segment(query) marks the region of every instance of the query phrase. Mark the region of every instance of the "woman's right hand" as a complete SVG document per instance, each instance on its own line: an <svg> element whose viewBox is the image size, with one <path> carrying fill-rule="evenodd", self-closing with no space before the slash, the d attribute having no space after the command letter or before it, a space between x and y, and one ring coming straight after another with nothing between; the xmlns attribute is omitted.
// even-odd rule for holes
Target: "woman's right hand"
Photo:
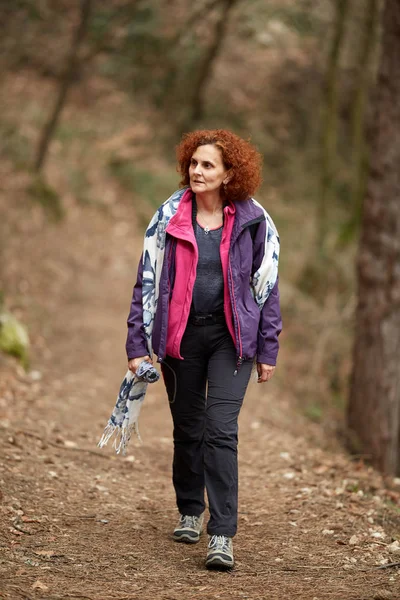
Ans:
<svg viewBox="0 0 400 600"><path fill-rule="evenodd" d="M151 356L146 355L146 356L139 357L132 359L128 362L128 368L134 375L135 373L142 361L146 361L152 364L154 363L150 357Z"/></svg>

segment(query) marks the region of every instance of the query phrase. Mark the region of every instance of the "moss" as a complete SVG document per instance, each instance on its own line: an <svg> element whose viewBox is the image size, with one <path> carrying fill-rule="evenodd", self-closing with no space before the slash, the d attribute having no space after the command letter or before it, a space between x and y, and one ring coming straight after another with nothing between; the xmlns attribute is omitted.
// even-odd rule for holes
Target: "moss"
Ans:
<svg viewBox="0 0 400 600"><path fill-rule="evenodd" d="M51 219L55 221L60 221L65 216L60 197L56 191L48 184L44 180L41 176L37 176L29 186L27 191L33 200L41 205L48 214Z"/></svg>
<svg viewBox="0 0 400 600"><path fill-rule="evenodd" d="M29 364L29 357L28 353L29 345L29 339L27 330L11 313L4 312L0 314L0 350L5 353L17 357L25 368L27 368Z"/></svg>

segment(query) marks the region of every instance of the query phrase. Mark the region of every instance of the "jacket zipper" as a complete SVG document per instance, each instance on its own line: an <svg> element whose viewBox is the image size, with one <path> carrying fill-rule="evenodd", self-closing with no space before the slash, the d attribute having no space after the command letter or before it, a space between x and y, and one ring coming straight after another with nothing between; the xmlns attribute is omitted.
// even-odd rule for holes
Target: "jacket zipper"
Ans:
<svg viewBox="0 0 400 600"><path fill-rule="evenodd" d="M229 257L229 269L231 288L231 295L234 313L236 319L237 325L237 333L239 345L239 355L237 359L236 368L234 372L234 376L236 376L244 360L243 355L241 335L240 328L240 323L236 305L234 293L233 280L232 270L231 266L230 255ZM249 226L257 223L262 222L263 218L257 218L242 226L242 230Z"/></svg>
<svg viewBox="0 0 400 600"><path fill-rule="evenodd" d="M234 372L234 376L236 376L240 367L243 363L242 350L242 343L240 329L240 324L234 295L233 280L232 270L231 266L230 257L229 258L229 264L230 286L232 302L234 314L237 326L237 334L239 349L239 354L236 365L236 369Z"/></svg>
<svg viewBox="0 0 400 600"><path fill-rule="evenodd" d="M169 251L168 258L168 263L166 271L167 271L168 283L168 302L170 302L171 298L171 286L169 274L169 270L171 259L174 249L175 239L172 239ZM163 356L158 356L157 358L157 362L161 364L164 360Z"/></svg>
<svg viewBox="0 0 400 600"><path fill-rule="evenodd" d="M232 303L234 316L236 321L237 327L237 339L239 347L239 355L237 359L236 368L234 372L234 376L236 376L240 368L243 363L244 359L242 355L242 343L240 329L240 323L235 300L233 282L233 278L230 257L229 255L229 264L228 268L230 277L230 292ZM242 228L243 229L248 226L262 221L262 218L258 218L245 224ZM172 244L170 249L169 258L170 258L174 249ZM161 363L163 361L163 357L158 357L157 362Z"/></svg>

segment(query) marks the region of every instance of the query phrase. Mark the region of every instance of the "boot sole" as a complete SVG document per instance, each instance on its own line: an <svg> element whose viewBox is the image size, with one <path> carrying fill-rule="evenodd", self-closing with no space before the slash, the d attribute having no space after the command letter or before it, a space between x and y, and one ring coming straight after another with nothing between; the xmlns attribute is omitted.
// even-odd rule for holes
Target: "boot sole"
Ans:
<svg viewBox="0 0 400 600"><path fill-rule="evenodd" d="M200 539L200 535L193 536L188 533L183 533L179 535L173 535L173 540L177 542L181 542L191 544L198 543Z"/></svg>
<svg viewBox="0 0 400 600"><path fill-rule="evenodd" d="M206 560L206 568L212 570L231 570L234 566L234 561L229 561L224 559L220 556L213 556Z"/></svg>

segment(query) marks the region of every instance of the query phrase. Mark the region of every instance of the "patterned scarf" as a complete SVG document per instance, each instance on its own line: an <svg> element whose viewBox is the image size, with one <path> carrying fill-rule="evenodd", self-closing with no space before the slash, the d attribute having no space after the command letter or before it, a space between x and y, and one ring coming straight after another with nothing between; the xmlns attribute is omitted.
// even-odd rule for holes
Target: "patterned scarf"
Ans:
<svg viewBox="0 0 400 600"><path fill-rule="evenodd" d="M175 214L183 194L191 190L183 189L174 193L158 210L151 221L145 233L143 252L143 268L142 291L144 326L149 356L152 356L152 348L151 339L159 292L159 284L164 257L165 248L166 228L171 217ZM145 396L148 384L137 377L129 369L122 382L114 409L98 444L99 448L105 446L111 438L115 435L113 446L118 454L122 452L125 456L127 447L133 431L140 437L138 426L138 422L141 406Z"/></svg>
<svg viewBox="0 0 400 600"><path fill-rule="evenodd" d="M167 200L160 207L152 219L145 233L143 252L143 268L142 291L144 331L146 336L149 356L152 356L152 348L151 339L159 292L159 284L165 252L166 229L169 221L175 214L181 200L185 193L192 194L190 188L184 188L176 192ZM117 454L121 453L125 455L127 447L133 431L140 437L138 426L138 422L141 406L145 396L148 384L128 370L121 384L115 407L98 444L99 448L105 446L111 438L115 436L113 445ZM265 253L261 266L254 275L251 284L254 298L261 310L270 293L276 281L278 272L279 238L275 227L270 217L263 207L253 199L252 201L264 212L267 224L266 230Z"/></svg>

